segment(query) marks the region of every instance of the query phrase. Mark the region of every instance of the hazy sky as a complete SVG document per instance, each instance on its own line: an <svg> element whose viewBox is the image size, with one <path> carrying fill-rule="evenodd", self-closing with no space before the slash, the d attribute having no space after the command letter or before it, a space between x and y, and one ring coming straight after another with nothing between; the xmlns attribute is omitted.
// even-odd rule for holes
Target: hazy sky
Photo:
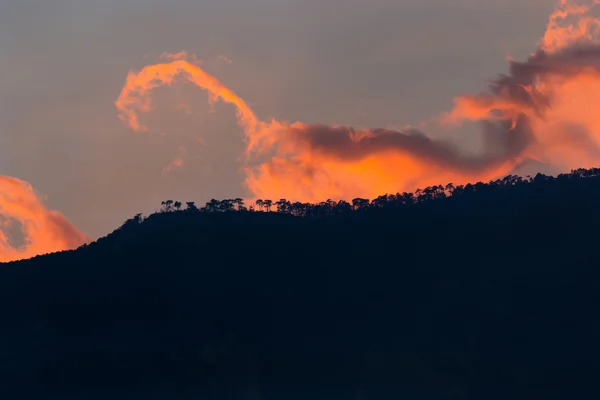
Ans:
<svg viewBox="0 0 600 400"><path fill-rule="evenodd" d="M0 173L24 179L46 196L49 207L60 210L79 228L94 237L106 234L137 212L151 213L166 198L202 203L210 199L245 196L237 160L243 150L242 134L228 105L217 105L215 114L210 112L206 94L192 88L159 89L156 98L161 111L148 116L149 133L132 134L117 117L114 103L129 71L157 61L160 53L187 50L205 62L203 67L247 100L262 119L273 117L289 121L351 125L359 127L389 127L414 124L451 107L453 96L485 90L487 80L506 70L506 57L524 58L534 49L556 0L187 0L21 0L0 2ZM178 155L187 160L183 169L167 173L162 170ZM184 103L190 107L190 114L183 111ZM217 59L225 55L232 63Z"/></svg>

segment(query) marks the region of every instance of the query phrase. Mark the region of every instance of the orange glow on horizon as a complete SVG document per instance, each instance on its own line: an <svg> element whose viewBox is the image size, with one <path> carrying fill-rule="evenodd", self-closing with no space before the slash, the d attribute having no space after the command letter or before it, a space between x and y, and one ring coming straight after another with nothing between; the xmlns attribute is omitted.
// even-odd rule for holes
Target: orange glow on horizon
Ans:
<svg viewBox="0 0 600 400"><path fill-rule="evenodd" d="M146 66L137 72L130 72L115 104L120 119L136 133L148 129L140 120L141 113L153 112L152 91L158 87L188 82L208 92L210 105L220 101L233 105L246 147L242 168L249 200L264 198L311 202L361 197L368 198L446 183L462 184L499 178L511 173L524 161L536 160L561 170L594 167L600 165L600 77L600 19L593 14L600 12L600 0L577 1L561 0L553 12L536 51L524 62L509 60L510 73L497 78L488 92L461 96L454 100L454 106L436 123L457 125L467 121L480 123L483 128L482 135L487 146L481 154L470 155L444 141L435 140L416 130L394 131L382 129L365 129L260 119L245 101L216 78L203 70L194 55L183 52L176 54L162 54L160 63ZM90 239L79 231L59 212L48 210L29 184L16 178L0 176L0 262L27 258L40 254L75 248ZM25 243L17 249L9 238L16 225L21 228ZM187 166L180 154L165 169L165 173Z"/></svg>

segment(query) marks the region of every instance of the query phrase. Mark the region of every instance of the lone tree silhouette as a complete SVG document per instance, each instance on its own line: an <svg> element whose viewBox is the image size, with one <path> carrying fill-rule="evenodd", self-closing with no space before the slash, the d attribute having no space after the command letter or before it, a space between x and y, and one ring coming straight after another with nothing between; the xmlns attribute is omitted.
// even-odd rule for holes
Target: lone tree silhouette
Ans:
<svg viewBox="0 0 600 400"><path fill-rule="evenodd" d="M256 205L259 210L264 206L264 203L262 199L257 199L255 202Z"/></svg>
<svg viewBox="0 0 600 400"><path fill-rule="evenodd" d="M273 201L271 200L263 200L263 205L268 213L269 211L270 213L271 206L272 208Z"/></svg>

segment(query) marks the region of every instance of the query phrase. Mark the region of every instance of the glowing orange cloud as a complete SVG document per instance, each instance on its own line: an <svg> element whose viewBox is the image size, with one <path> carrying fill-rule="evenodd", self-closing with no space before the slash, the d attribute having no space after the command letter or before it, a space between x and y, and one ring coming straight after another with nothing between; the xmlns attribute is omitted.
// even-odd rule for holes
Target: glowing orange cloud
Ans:
<svg viewBox="0 0 600 400"><path fill-rule="evenodd" d="M265 124L257 119L254 113L245 101L224 85L217 79L207 73L200 67L180 58L186 56L185 52L170 56L165 54L163 58L174 60L167 63L148 66L138 73L130 73L118 99L115 104L120 113L120 118L133 130L139 132L145 131L147 128L139 122L137 111L147 112L152 109L149 93L155 88L162 85L170 85L178 78L186 79L203 89L209 91L211 103L219 99L236 107L239 125L244 128L247 136L250 140L249 148L254 148L257 144L256 140L261 136L260 131L265 128Z"/></svg>
<svg viewBox="0 0 600 400"><path fill-rule="evenodd" d="M509 61L509 73L495 79L488 92L455 98L455 107L441 118L442 124L475 121L481 124L486 151L473 157L447 143L433 140L417 130L355 129L345 127L260 120L246 102L214 77L203 70L194 56L184 52L162 55L163 63L147 66L137 73L130 73L116 103L120 118L135 132L147 129L139 120L139 113L152 111L151 92L158 87L186 80L208 91L210 104L220 100L235 107L238 124L242 127L247 145L245 162L246 186L254 197L308 201L375 196L448 182L458 184L496 178L507 174L525 160L532 159L562 169L597 166L600 162L600 69L600 19L593 15L600 7L600 0L591 0L584 3L562 0L550 16L547 28L536 51L524 62ZM48 210L29 184L16 178L0 176L0 263L77 247L89 240L57 211ZM166 172L183 166L183 159L179 157L165 168ZM11 235L17 229L23 237L23 243L15 244Z"/></svg>
<svg viewBox="0 0 600 400"><path fill-rule="evenodd" d="M184 53L163 58L169 62L147 66L137 73L131 72L116 103L121 119L135 131L144 130L137 113L151 111L150 91L161 85L170 85L178 81L188 81L208 91L211 103L219 99L236 107L238 123L243 129L247 143L245 171L247 187L255 198L285 198L301 201L321 201L328 198L372 197L451 181L457 184L496 178L507 174L524 161L532 159L563 169L592 166L600 162L600 118L596 117L600 99L600 57L600 45L597 41L600 21L592 15L600 0L596 0L583 4L562 0L552 14L538 50L523 62L509 60L510 72L494 80L488 92L455 98L455 107L443 116L441 124L475 121L482 124L486 151L476 156L468 156L460 149L443 142L433 140L417 130L393 131L382 129L364 129L259 120L244 100L202 69Z"/></svg>
<svg viewBox="0 0 600 400"><path fill-rule="evenodd" d="M247 144L243 169L246 174L246 186L254 197L308 201L370 197L448 182L457 184L497 178L509 173L522 162L530 159L562 169L597 166L600 162L600 32L600 19L593 14L600 11L600 0L581 2L562 0L551 14L547 27L536 52L522 63L509 59L509 73L495 79L487 92L455 98L455 107L443 115L442 124L476 121L481 125L486 150L477 155L468 155L461 149L444 142L433 140L418 130L356 129L348 127L260 120L242 98L200 67L200 62L185 52L162 55L163 63L147 66L138 72L131 72L115 104L123 122L136 132L147 130L138 115L152 110L151 91L157 87L187 81L207 91L211 107L217 100L233 105ZM76 247L90 239L75 228L58 212L47 209L29 184L15 178L0 176L0 261L9 261ZM183 158L179 156L165 168L165 172L184 166ZM11 235L17 227L25 239L22 245L15 245Z"/></svg>
<svg viewBox="0 0 600 400"><path fill-rule="evenodd" d="M139 122L138 113L151 110L150 91L161 85L170 85L179 80L186 80L208 91L213 102L218 99L236 106L239 125L243 128L248 144L246 153L249 157L245 170L247 174L246 185L255 197L287 197L294 200L315 201L325 198L348 198L354 196L373 196L393 190L409 190L425 183L438 183L440 179L459 181L488 178L509 172L517 162L516 154L514 159L487 157L476 160L461 156L460 152L442 143L433 142L418 132L399 132L387 131L384 136L378 130L324 129L320 126L298 123L292 124L274 120L267 122L259 120L246 102L215 78L194 64L180 59L181 55L167 57L173 61L144 67L139 73L130 73L118 99L115 103L121 119L133 130L139 132L147 129ZM345 139L347 147L358 149L346 153L337 151L326 144ZM362 146L373 148L374 144L378 148L376 153L361 151ZM322 133L322 138L314 135L317 130ZM353 152L360 155L356 158L349 155Z"/></svg>
<svg viewBox="0 0 600 400"><path fill-rule="evenodd" d="M561 0L557 8L551 13L545 34L544 34L541 45L542 50L549 53L562 49L582 41L591 41L595 40L600 32L600 20L596 17L590 14L594 7L600 4L600 0L587 1L587 4L582 4L568 0Z"/></svg>
<svg viewBox="0 0 600 400"><path fill-rule="evenodd" d="M60 212L47 209L36 194L31 185L19 179L0 175L0 237L0 262L5 262L28 258L42 254L76 248L88 241L90 238L78 231ZM14 246L8 234L15 227L19 229L23 239L23 246Z"/></svg>

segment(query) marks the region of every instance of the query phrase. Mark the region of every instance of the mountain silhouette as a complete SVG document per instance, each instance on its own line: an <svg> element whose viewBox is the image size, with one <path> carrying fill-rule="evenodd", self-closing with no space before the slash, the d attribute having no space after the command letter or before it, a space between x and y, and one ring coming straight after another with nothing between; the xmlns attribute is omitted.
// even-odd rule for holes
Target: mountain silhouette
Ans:
<svg viewBox="0 0 600 400"><path fill-rule="evenodd" d="M260 200L248 207L241 199L212 200L202 207L170 200L163 202L161 211L146 217L136 215L111 234L81 248L1 265L0 270L0 386L6 398L89 399L518 399L589 399L597 393L600 353L600 271L598 267L600 212L600 169L580 169L554 177L539 174L534 177L509 176L498 181L462 186L448 185L351 202L293 203L284 199Z"/></svg>

